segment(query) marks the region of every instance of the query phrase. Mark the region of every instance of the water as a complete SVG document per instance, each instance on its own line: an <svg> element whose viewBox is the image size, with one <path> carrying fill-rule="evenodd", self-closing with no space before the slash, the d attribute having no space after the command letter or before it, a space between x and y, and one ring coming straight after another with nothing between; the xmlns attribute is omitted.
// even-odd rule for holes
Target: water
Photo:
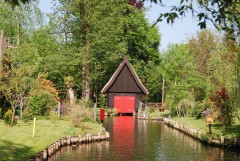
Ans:
<svg viewBox="0 0 240 161"><path fill-rule="evenodd" d="M63 155L55 161L76 161L80 160L89 161L124 161L128 160L147 161L233 161L240 160L240 151L207 146L192 138L187 136L180 132L165 125L160 121L139 120L129 116L123 116L119 117L109 118L105 121L104 126L110 133L111 138L110 141L97 142L95 143L79 145L76 150L71 150L71 148L66 149Z"/></svg>

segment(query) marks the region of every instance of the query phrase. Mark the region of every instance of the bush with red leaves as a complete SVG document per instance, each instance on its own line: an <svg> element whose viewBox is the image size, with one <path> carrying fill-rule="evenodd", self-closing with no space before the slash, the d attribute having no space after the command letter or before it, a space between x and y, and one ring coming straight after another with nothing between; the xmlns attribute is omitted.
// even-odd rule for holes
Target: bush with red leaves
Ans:
<svg viewBox="0 0 240 161"><path fill-rule="evenodd" d="M218 119L222 125L227 126L231 125L233 120L232 111L232 109L230 99L227 88L226 87L222 87L222 88L214 92L214 96L213 94L210 98L210 101L213 102L216 108L216 110L215 111L219 113L218 115Z"/></svg>

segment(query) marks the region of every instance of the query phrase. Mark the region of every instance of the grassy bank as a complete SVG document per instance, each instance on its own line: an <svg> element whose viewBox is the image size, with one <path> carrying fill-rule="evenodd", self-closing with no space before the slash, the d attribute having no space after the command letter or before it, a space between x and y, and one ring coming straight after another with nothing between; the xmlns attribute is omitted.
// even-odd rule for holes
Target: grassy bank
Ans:
<svg viewBox="0 0 240 161"><path fill-rule="evenodd" d="M6 126L3 122L3 120L0 120L0 161L5 160L7 161L11 160L18 161L16 160L22 161L32 156L38 152L42 150L55 141L65 136L70 135L78 135L88 133L96 133L100 132L100 125L96 123L90 123L88 122L82 123L81 128L73 128L70 121L59 120L55 121L47 120L36 120L36 128L35 137L32 137L33 126L33 122L25 123L22 120L18 121L17 125L13 127Z"/></svg>
<svg viewBox="0 0 240 161"><path fill-rule="evenodd" d="M149 117L150 119L156 117L168 117L170 115L170 111L168 110L163 111L165 112L157 112L149 113Z"/></svg>
<svg viewBox="0 0 240 161"><path fill-rule="evenodd" d="M212 124L212 136L218 138L216 137L224 136L227 138L240 137L240 122L237 120L235 120L234 124L231 126L227 128L223 127L218 123L216 123ZM206 123L205 118L197 119L189 117L184 117L183 119L178 117L174 117L173 119L174 121L179 123L180 124L190 128L201 130L202 132L207 134L209 131L209 127ZM150 119L156 117L167 117L170 115L170 111L166 110L163 112L158 112L150 113L149 116Z"/></svg>
<svg viewBox="0 0 240 161"><path fill-rule="evenodd" d="M240 137L240 123L237 119L234 124L231 126L226 128L221 126L219 123L216 123L212 124L212 136L218 138L216 137L224 136L227 138ZM202 132L207 133L209 132L209 127L206 123L205 118L198 119L187 117L183 118L175 117L172 119L180 124L185 125L183 126L188 127L201 130Z"/></svg>

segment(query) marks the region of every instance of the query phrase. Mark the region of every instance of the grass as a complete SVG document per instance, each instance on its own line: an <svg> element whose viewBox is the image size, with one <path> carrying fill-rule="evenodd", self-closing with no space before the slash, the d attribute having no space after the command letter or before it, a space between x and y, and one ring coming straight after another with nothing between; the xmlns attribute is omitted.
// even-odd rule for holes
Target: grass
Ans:
<svg viewBox="0 0 240 161"><path fill-rule="evenodd" d="M170 115L170 111L168 110L163 111L165 112L160 112L156 111L152 113L149 113L149 118L158 117L168 117Z"/></svg>
<svg viewBox="0 0 240 161"><path fill-rule="evenodd" d="M226 138L239 137L240 137L240 123L239 121L235 121L235 123L231 126L226 128L221 126L219 123L216 123L212 124L212 136L215 137L225 136ZM197 119L189 117L184 117L183 119L178 117L174 117L173 120L187 127L188 127L201 130L202 132L207 133L209 132L209 125L206 124L205 118Z"/></svg>
<svg viewBox="0 0 240 161"><path fill-rule="evenodd" d="M212 124L212 136L217 138L221 136L225 136L227 138L240 137L240 122L239 120L235 120L233 125L231 126L226 128L221 126L221 124L217 123ZM209 125L206 124L205 118L196 119L191 117L184 117L183 119L178 117L174 117L173 120L186 127L192 128L200 130L204 133L206 134L209 133ZM164 112L157 112L149 113L149 117L150 119L154 117L167 117L170 115L171 115L169 110L165 110Z"/></svg>
<svg viewBox="0 0 240 161"><path fill-rule="evenodd" d="M25 160L40 151L44 149L49 145L56 141L62 137L67 136L67 134L77 135L89 133L96 133L100 132L100 125L96 123L92 123L88 122L82 123L81 128L76 128L72 127L70 121L60 120L53 121L49 120L36 120L36 128L35 137L32 137L33 126L33 122L25 123L19 119L17 125L12 127L6 126L2 120L0 120L0 160L13 161L20 161Z"/></svg>

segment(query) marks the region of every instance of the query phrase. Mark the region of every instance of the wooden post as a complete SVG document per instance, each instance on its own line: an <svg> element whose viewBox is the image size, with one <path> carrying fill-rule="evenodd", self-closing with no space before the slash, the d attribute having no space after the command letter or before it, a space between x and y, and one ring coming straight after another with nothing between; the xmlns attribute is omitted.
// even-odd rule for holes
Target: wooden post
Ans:
<svg viewBox="0 0 240 161"><path fill-rule="evenodd" d="M96 109L97 103L94 103L94 120L96 123Z"/></svg>
<svg viewBox="0 0 240 161"><path fill-rule="evenodd" d="M209 134L212 134L211 128L211 124L209 124Z"/></svg>
<svg viewBox="0 0 240 161"><path fill-rule="evenodd" d="M61 111L60 107L61 107L60 99L58 99L58 118L60 118L60 109Z"/></svg>
<svg viewBox="0 0 240 161"><path fill-rule="evenodd" d="M36 118L34 116L33 127L33 138L35 135L35 126Z"/></svg>

